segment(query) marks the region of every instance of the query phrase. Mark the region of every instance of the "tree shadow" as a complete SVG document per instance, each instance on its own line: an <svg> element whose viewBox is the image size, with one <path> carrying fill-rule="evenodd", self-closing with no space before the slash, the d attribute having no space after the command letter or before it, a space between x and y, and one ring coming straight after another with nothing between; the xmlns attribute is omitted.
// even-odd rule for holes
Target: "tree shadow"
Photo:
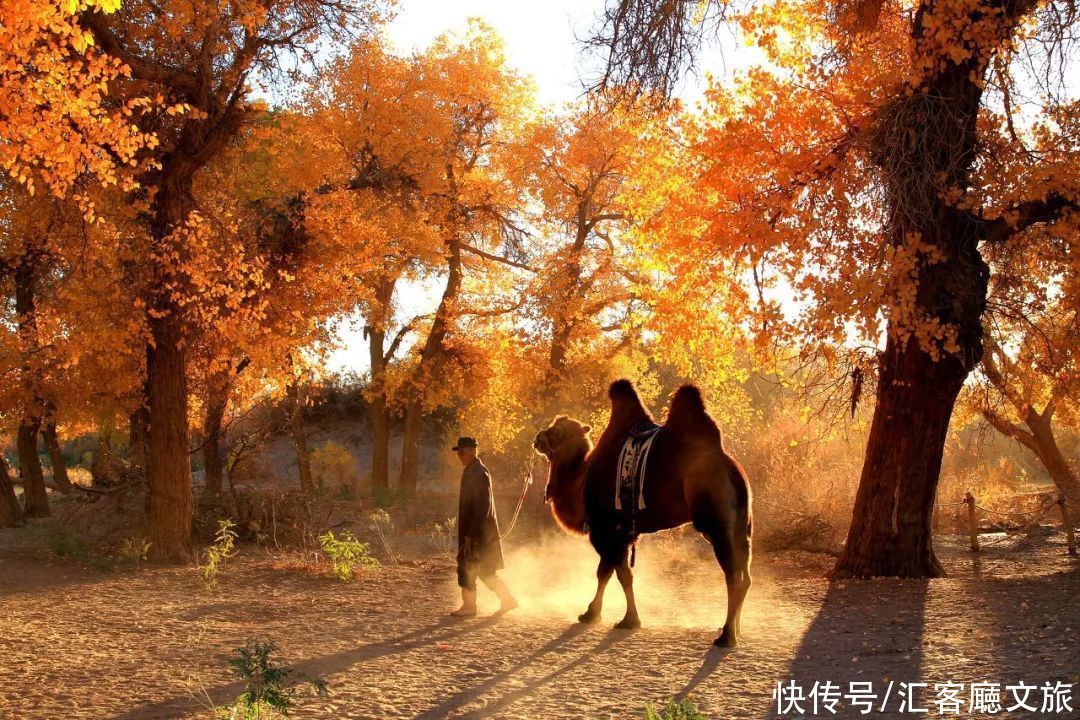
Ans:
<svg viewBox="0 0 1080 720"><path fill-rule="evenodd" d="M861 581L831 582L816 615L803 636L785 677L773 679L771 688L774 692L778 681L786 686L793 681L807 698L799 704L805 712L786 708L781 714L774 696L765 720L829 714L821 705L816 712L810 694L815 683L830 682L839 688L840 698L836 711L838 716L855 716L862 708L853 706L846 697L852 683L873 683L873 692L877 695L873 710L878 715L899 716L901 683L921 682L923 655L922 648L929 580L874 579ZM930 699L924 688L915 692L916 707L926 708Z"/></svg>
<svg viewBox="0 0 1080 720"><path fill-rule="evenodd" d="M559 636L535 651L509 669L475 686L461 692L416 716L413 720L436 720L441 718L508 680L522 670L569 641L585 632L589 626L578 624L571 626ZM568 663L534 680L525 681L522 686L502 696L482 709L468 713L465 717L484 717L502 710L560 677L589 662L613 647L618 641L628 636L625 630L611 629L597 645Z"/></svg>
<svg viewBox="0 0 1080 720"><path fill-rule="evenodd" d="M473 633L495 624L500 618L490 617L475 621L446 617L432 624L409 632L399 637L291 664L295 674L314 678L338 673L357 663L406 652L422 647L435 641L443 641L468 633ZM111 720L148 720L152 718L172 718L210 705L219 706L230 704L245 688L244 681L236 681L208 689L202 688L200 695L190 694L146 704L114 716Z"/></svg>
<svg viewBox="0 0 1080 720"><path fill-rule="evenodd" d="M1080 643L1075 642L1076 633L1075 598L1080 597L1080 573L1074 570L1050 575L993 579L972 582L966 594L972 598L964 614L971 622L967 632L976 635L980 650L970 665L978 675L961 678L971 682L1000 682L1002 687L1023 681L1041 686L1048 681L1051 685L1059 681L1067 684L1075 682L1076 668L1080 668ZM1011 706L1017 698L1002 690L1003 699ZM1011 710L1009 716L1035 716ZM1036 707L1040 706L1041 696L1035 692Z"/></svg>

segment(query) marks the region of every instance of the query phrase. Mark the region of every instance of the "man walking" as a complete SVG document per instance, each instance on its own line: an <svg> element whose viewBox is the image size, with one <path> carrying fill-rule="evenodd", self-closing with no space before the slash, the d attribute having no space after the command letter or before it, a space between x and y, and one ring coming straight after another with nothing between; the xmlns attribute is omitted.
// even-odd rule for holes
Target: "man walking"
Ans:
<svg viewBox="0 0 1080 720"><path fill-rule="evenodd" d="M496 615L501 615L519 606L506 585L495 573L504 567L490 473L477 456L478 443L473 437L461 437L453 448L464 468L461 481L459 498L457 572L462 595L462 606L450 614L457 617L476 616L476 578L480 578L499 598L501 605Z"/></svg>

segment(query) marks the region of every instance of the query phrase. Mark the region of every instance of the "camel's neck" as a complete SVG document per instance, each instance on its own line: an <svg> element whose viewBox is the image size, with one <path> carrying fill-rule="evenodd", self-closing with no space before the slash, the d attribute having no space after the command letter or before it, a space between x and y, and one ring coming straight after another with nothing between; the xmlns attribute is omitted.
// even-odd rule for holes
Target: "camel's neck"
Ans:
<svg viewBox="0 0 1080 720"><path fill-rule="evenodd" d="M584 485L586 462L586 454L582 453L569 460L551 463L549 482L553 515L559 524L570 533L584 534L586 522Z"/></svg>

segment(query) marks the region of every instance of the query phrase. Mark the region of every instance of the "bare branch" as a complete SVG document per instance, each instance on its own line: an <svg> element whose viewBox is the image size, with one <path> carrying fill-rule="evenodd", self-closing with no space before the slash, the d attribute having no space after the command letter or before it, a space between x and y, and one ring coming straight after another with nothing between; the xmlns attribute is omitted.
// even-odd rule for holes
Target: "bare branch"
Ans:
<svg viewBox="0 0 1080 720"><path fill-rule="evenodd" d="M480 257L534 273L537 271L525 264L513 260L509 258L488 253L474 246L462 243L461 250L471 253Z"/></svg>

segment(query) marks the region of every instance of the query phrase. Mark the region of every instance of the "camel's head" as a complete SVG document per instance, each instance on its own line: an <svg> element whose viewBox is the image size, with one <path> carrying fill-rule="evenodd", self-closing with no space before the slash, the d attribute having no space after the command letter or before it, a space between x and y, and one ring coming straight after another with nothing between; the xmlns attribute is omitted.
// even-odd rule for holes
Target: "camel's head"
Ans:
<svg viewBox="0 0 1080 720"><path fill-rule="evenodd" d="M592 428L566 416L561 415L556 417L550 426L536 434L533 445L537 452L551 459L567 450L573 451L581 447L587 448L588 444L587 436Z"/></svg>
<svg viewBox="0 0 1080 720"><path fill-rule="evenodd" d="M546 457L553 465L569 461L576 458L583 458L591 448L591 443L587 435L592 428L566 416L557 416L549 427L537 433L533 445L535 450ZM545 492L546 499L550 499L552 489L549 484Z"/></svg>

